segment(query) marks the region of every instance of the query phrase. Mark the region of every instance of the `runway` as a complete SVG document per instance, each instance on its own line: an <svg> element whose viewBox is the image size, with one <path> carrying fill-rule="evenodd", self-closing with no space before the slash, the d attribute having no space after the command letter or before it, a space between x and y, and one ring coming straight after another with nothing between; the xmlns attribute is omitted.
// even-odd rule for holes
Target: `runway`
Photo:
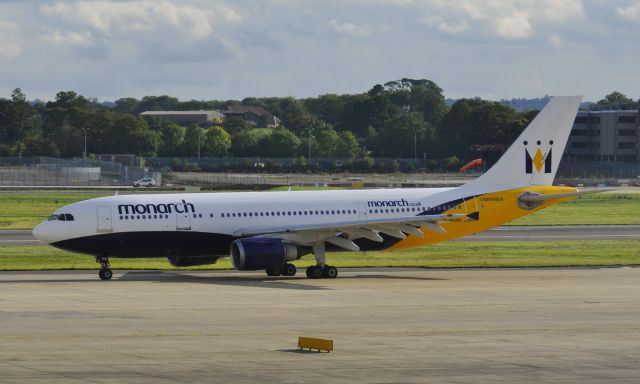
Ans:
<svg viewBox="0 0 640 384"><path fill-rule="evenodd" d="M477 234L460 238L461 241L521 241L576 240L586 239L597 240L640 240L640 225L570 225L566 226L505 226L496 228ZM32 236L31 231L0 231L0 245L37 245L41 243Z"/></svg>
<svg viewBox="0 0 640 384"><path fill-rule="evenodd" d="M118 272L112 282L98 281L94 272L22 272L0 273L0 366L3 383L121 383L138 382L171 383L183 382L276 383L515 383L561 382L566 383L636 383L640 381L640 310L640 268L603 268L599 269L515 269L437 270L405 269L347 270L336 280L309 280L305 278L265 278L262 273L220 272ZM333 338L336 350L331 353L299 352L296 348L297 336Z"/></svg>

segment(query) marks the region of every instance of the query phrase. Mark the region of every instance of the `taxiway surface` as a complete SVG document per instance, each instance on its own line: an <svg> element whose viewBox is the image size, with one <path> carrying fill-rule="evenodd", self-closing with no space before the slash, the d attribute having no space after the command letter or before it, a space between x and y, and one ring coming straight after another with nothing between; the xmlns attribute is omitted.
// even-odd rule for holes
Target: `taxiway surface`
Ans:
<svg viewBox="0 0 640 384"><path fill-rule="evenodd" d="M324 383L517 383L561 382L566 383L640 383L640 268L566 269L427 270L415 269L345 270L337 280L309 280L305 278L265 278L262 273L220 272L116 272L113 281L99 281L93 272L0 272L0 381L4 383L123 383L127 382ZM329 353L299 352L296 348L297 336L334 338L336 351Z"/></svg>

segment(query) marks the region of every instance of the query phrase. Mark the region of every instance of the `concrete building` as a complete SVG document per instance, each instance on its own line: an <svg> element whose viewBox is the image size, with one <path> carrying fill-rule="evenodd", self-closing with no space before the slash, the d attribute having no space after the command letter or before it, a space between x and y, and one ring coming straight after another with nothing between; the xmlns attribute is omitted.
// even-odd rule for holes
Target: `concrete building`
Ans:
<svg viewBox="0 0 640 384"><path fill-rule="evenodd" d="M615 162L636 163L640 162L640 110L616 110L614 111L581 111L577 114L563 157L566 162L578 161L583 162Z"/></svg>
<svg viewBox="0 0 640 384"><path fill-rule="evenodd" d="M209 126L217 124L221 124L224 118L223 114L217 111L146 111L139 114L142 116L153 116L164 120L168 120L182 125L197 124L203 126Z"/></svg>

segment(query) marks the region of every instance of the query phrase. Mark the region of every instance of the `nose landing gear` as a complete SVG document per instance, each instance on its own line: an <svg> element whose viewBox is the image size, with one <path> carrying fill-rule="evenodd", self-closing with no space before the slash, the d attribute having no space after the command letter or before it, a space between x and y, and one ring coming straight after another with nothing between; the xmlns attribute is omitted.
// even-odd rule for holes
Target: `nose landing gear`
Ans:
<svg viewBox="0 0 640 384"><path fill-rule="evenodd" d="M101 264L101 269L98 274L101 280L109 280L112 278L113 274L110 268L109 260L108 257L104 256L96 256L95 261Z"/></svg>

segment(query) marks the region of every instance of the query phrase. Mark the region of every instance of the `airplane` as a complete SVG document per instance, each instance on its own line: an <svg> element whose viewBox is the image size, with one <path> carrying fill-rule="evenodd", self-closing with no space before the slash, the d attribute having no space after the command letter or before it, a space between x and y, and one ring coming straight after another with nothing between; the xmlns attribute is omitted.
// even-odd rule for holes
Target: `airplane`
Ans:
<svg viewBox="0 0 640 384"><path fill-rule="evenodd" d="M33 229L34 236L43 242L64 250L92 255L101 266L99 277L104 280L112 279L109 258L166 257L171 265L178 267L214 264L219 258L229 256L236 270L265 270L268 276L292 276L296 274L295 261L308 254L314 254L316 264L306 269L307 278L337 278L339 269L326 263L326 253L334 251L366 251L411 248L449 240L483 231L591 191L579 191L575 188L552 186L582 96L558 96L552 98L492 168L475 180L455 188L376 189L358 190L155 194L116 195L77 202L58 209L45 221Z"/></svg>

